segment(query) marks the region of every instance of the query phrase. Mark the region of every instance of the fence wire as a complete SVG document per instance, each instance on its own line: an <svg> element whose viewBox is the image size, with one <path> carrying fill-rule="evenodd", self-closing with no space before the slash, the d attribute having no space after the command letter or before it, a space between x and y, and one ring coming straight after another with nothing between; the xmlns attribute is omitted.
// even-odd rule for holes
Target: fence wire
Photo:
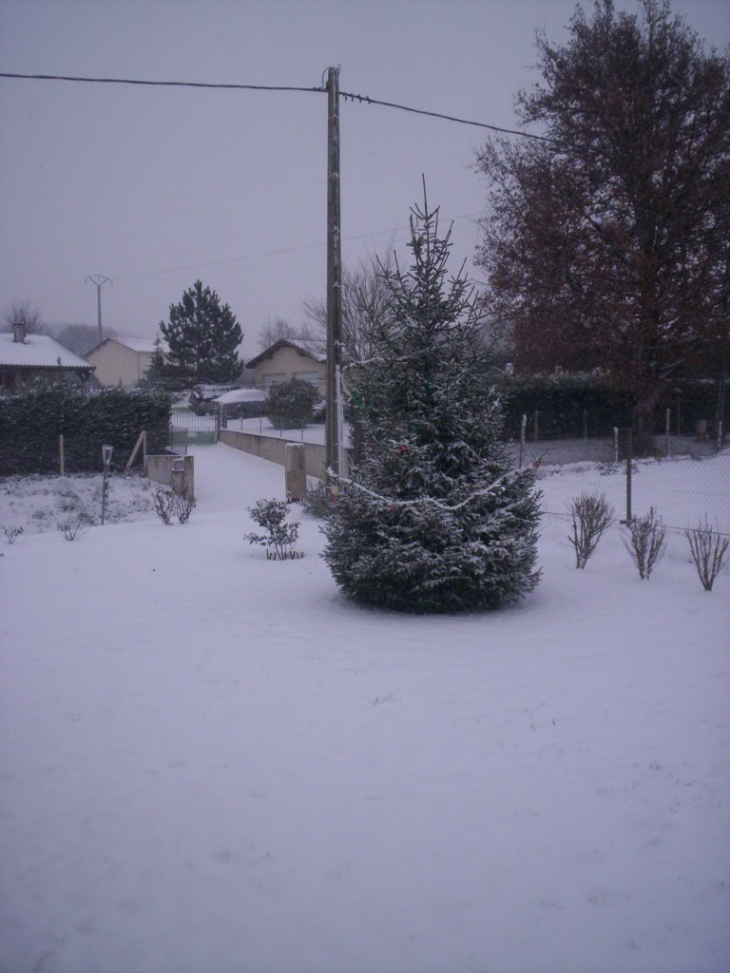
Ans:
<svg viewBox="0 0 730 973"><path fill-rule="evenodd" d="M730 447L718 451L714 443L676 438L667 456L658 451L654 458L633 459L628 477L628 461L610 440L572 440L536 442L512 445L516 465L532 466L537 470L538 484L543 494L543 512L548 515L570 519L570 497L566 493L565 473L577 474L580 487L577 492L603 493L615 509L617 518L625 520L630 516L644 516L653 508L668 530L683 532L690 527L695 527L705 518L717 533L730 536Z"/></svg>

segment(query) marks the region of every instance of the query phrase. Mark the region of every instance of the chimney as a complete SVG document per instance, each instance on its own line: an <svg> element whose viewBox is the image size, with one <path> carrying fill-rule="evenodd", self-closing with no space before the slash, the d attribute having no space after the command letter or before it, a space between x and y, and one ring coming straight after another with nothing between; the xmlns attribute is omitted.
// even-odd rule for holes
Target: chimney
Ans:
<svg viewBox="0 0 730 973"><path fill-rule="evenodd" d="M13 322L13 341L16 343L25 343L26 331L26 327L25 322L21 321Z"/></svg>

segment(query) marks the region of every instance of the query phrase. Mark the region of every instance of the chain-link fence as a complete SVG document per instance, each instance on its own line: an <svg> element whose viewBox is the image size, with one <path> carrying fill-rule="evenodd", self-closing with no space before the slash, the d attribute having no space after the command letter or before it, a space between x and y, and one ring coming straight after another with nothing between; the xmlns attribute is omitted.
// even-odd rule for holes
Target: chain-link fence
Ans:
<svg viewBox="0 0 730 973"><path fill-rule="evenodd" d="M561 478L568 470L579 475L580 491L604 493L621 520L644 515L653 507L668 529L681 531L694 526L705 516L717 532L730 535L730 448L709 440L704 436L655 436L654 457L628 459L628 432L617 430L614 437L590 439L532 440L525 435L510 444L516 466L533 466L538 472L539 486L543 493L543 510L548 515L569 516Z"/></svg>

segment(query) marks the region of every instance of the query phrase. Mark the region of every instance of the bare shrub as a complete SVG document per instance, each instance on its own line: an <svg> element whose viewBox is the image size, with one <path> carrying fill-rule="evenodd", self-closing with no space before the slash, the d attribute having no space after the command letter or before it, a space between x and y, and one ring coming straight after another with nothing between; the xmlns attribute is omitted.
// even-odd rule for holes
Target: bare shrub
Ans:
<svg viewBox="0 0 730 973"><path fill-rule="evenodd" d="M196 504L194 495L185 490L181 493L177 493L172 490L158 489L153 494L155 511L164 524L171 525L175 515L179 523L183 524L187 522Z"/></svg>
<svg viewBox="0 0 730 973"><path fill-rule="evenodd" d="M614 522L615 516L614 508L607 501L604 494L594 494L582 493L579 497L573 499L570 510L572 518L572 534L568 538L576 551L576 568L584 569L589 558L593 554L600 539L605 530Z"/></svg>
<svg viewBox="0 0 730 973"><path fill-rule="evenodd" d="M718 531L711 528L706 514L700 521L697 527L686 529L685 534L688 540L693 560L703 587L707 591L711 591L715 580L725 565L727 552L730 545L730 538L722 536Z"/></svg>
<svg viewBox="0 0 730 973"><path fill-rule="evenodd" d="M70 517L64 520L57 522L57 528L67 541L74 541L83 535L88 528L88 520L82 515L75 517Z"/></svg>
<svg viewBox="0 0 730 973"><path fill-rule="evenodd" d="M632 518L628 525L629 534L623 538L624 545L638 569L641 580L648 579L656 565L663 556L666 549L665 530L663 522L655 513L652 506L648 515Z"/></svg>
<svg viewBox="0 0 730 973"><path fill-rule="evenodd" d="M186 524L196 504L195 496L185 489L181 494L175 494L175 512L180 524Z"/></svg>
<svg viewBox="0 0 730 973"><path fill-rule="evenodd" d="M4 528L3 531L6 537L7 541L11 546L15 541L19 535L23 533L23 527L16 527Z"/></svg>
<svg viewBox="0 0 730 973"><path fill-rule="evenodd" d="M175 494L170 490L157 489L153 494L153 498L155 511L165 525L170 525L174 514L175 504Z"/></svg>

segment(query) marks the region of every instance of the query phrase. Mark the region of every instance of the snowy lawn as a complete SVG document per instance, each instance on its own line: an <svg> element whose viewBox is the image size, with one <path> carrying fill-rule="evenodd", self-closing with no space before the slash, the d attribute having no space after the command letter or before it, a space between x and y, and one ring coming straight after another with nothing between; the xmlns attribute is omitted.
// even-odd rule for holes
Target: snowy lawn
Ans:
<svg viewBox="0 0 730 973"><path fill-rule="evenodd" d="M16 485L14 506L0 490L0 526L27 525L11 546L0 531L0 796L0 969L5 973L217 973L221 971L498 971L696 973L730 970L730 575L719 577L711 594L702 590L682 534L671 534L667 553L649 582L641 582L614 526L584 571L576 571L565 518L546 517L539 545L544 580L524 603L490 615L419 618L362 610L342 601L322 559L318 522L299 511L303 560L272 562L241 538L255 527L245 509L261 497L284 496L282 469L221 445L195 451L197 507L188 524L165 527L154 515L149 496L135 481L113 481L114 510L133 520L93 527L71 544L55 528L54 517L27 516ZM544 477L545 505L559 512L583 489L604 489L620 508L624 477L583 466ZM674 494L681 526L705 512L694 466L676 463ZM726 508L730 455L702 464Z"/></svg>

